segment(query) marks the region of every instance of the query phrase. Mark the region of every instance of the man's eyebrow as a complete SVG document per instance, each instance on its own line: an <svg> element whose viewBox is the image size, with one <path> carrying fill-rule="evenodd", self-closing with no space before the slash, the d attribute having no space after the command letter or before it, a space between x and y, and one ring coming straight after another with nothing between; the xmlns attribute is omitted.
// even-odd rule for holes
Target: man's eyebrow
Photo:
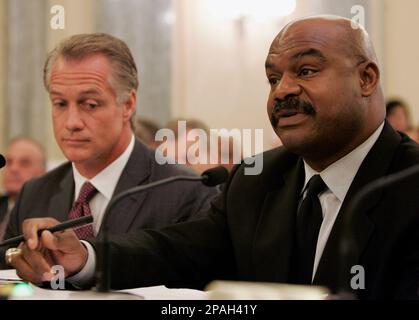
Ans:
<svg viewBox="0 0 419 320"><path fill-rule="evenodd" d="M265 69L271 69L274 65L271 63L267 61L265 61Z"/></svg>
<svg viewBox="0 0 419 320"><path fill-rule="evenodd" d="M296 60L300 59L305 56L311 56L316 57L323 61L323 62L327 60L323 53L316 49L312 48L308 48L297 53L290 57L291 60ZM265 62L265 69L269 69L274 68L275 64L267 60Z"/></svg>
<svg viewBox="0 0 419 320"><path fill-rule="evenodd" d="M53 90L48 93L51 95L55 95L60 96L63 94L61 92L55 91Z"/></svg>
<svg viewBox="0 0 419 320"><path fill-rule="evenodd" d="M93 89L88 89L84 91L82 91L80 95L87 95L91 94L92 95L97 95L101 93L96 89L91 88ZM50 95L54 95L61 96L62 94L62 92L51 90L50 93Z"/></svg>
<svg viewBox="0 0 419 320"><path fill-rule="evenodd" d="M322 61L326 61L326 57L318 50L313 48L309 48L309 49L304 50L297 53L290 57L291 60L296 60L300 59L305 56L313 56L318 58L322 60Z"/></svg>

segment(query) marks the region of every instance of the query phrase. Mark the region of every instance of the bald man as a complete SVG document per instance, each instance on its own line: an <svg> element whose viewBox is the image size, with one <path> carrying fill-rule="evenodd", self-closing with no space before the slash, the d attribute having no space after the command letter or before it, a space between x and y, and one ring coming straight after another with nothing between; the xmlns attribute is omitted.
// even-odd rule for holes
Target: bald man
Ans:
<svg viewBox="0 0 419 320"><path fill-rule="evenodd" d="M387 175L401 171L419 162L419 147L406 136L395 131L384 121L385 111L377 60L365 29L339 17L313 17L289 23L272 42L266 61L266 72L270 87L267 109L273 127L285 146L263 153L263 172L257 176L245 176L244 164L235 167L223 192L213 203L207 218L172 226L159 231L142 231L112 239L111 252L112 288L137 287L164 284L168 286L201 288L211 280L224 279L322 285L338 292L341 278L346 279L356 265L364 271L354 282L342 283L342 288L350 287L359 299L394 298L417 298L419 278L419 205L418 201L419 181L412 179L377 193L353 213L347 208L357 192L370 182ZM53 278L48 269L54 264L64 265L67 276L77 275L76 285L92 284L91 278L96 244L92 241L86 250L71 230L56 235L45 231L39 240L36 231L58 223L50 218L26 221L23 229L28 240L20 245L21 252L10 257L11 264L16 267L20 276L35 283ZM352 247L342 252L341 242L342 234L351 239ZM351 256L342 257L349 251Z"/></svg>
<svg viewBox="0 0 419 320"><path fill-rule="evenodd" d="M5 193L0 199L0 240L3 239L6 227L9 220L10 213L14 206L16 198L24 183L33 178L41 175L46 172L46 162L44 149L39 143L29 138L20 137L12 140L9 144L6 151L6 165L3 171L3 188Z"/></svg>

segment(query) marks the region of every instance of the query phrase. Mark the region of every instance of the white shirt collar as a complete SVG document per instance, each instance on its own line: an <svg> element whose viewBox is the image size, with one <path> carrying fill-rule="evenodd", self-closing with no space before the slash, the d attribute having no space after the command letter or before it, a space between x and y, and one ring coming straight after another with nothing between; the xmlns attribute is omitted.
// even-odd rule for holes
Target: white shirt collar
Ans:
<svg viewBox="0 0 419 320"><path fill-rule="evenodd" d="M318 172L313 169L304 161L305 177L305 181L303 191L305 190L308 182L313 175L319 174L331 192L332 192L342 203L361 164L377 140L384 126L384 121L369 138L348 154L332 164L322 171Z"/></svg>
<svg viewBox="0 0 419 320"><path fill-rule="evenodd" d="M110 200L112 196L123 170L125 167L134 148L135 140L133 134L131 140L128 146L125 150L120 156L104 169L96 175L96 176L89 180L98 191L109 200ZM75 182L75 199L77 199L79 193L82 186L88 179L81 175L78 171L72 162L74 180Z"/></svg>

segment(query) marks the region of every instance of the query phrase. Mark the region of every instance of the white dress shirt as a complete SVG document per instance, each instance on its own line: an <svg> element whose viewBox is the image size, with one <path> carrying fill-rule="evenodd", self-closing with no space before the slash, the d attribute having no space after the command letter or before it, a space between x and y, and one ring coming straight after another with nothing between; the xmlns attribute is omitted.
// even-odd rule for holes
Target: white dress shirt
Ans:
<svg viewBox="0 0 419 320"><path fill-rule="evenodd" d="M312 279L314 279L320 259L337 216L343 202L351 184L361 164L377 140L384 126L384 121L379 127L368 139L348 154L320 172L313 170L304 160L305 180L303 189L305 198L307 183L314 175L319 174L327 186L327 190L319 195L319 199L322 209L323 219L318 238L314 263L313 268Z"/></svg>
<svg viewBox="0 0 419 320"><path fill-rule="evenodd" d="M99 231L105 209L113 194L122 172L126 165L133 150L135 139L133 135L128 146L120 156L104 169L91 179L89 180L80 174L73 163L73 172L75 184L75 201L78 197L79 193L83 184L88 180L98 191L98 192L89 203L92 215L94 219L93 224L93 229L95 236Z"/></svg>
<svg viewBox="0 0 419 320"><path fill-rule="evenodd" d="M77 199L81 188L84 183L88 180L98 191L98 192L89 203L93 219L94 217L93 226L94 233L96 236L99 231L103 217L104 212L113 194L120 177L129 159L134 148L135 140L134 136L132 135L131 140L128 146L122 154L108 166L94 177L89 180L81 175L73 164L73 171L75 183L75 199ZM83 286L93 279L96 261L95 253L93 247L87 242L82 240L82 242L88 251L88 259L83 271L67 279L70 282L77 286Z"/></svg>

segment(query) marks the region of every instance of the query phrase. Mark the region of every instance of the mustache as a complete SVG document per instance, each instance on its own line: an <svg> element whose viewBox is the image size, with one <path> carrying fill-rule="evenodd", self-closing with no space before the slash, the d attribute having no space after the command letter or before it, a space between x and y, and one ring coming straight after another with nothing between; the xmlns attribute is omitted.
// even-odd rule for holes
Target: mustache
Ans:
<svg viewBox="0 0 419 320"><path fill-rule="evenodd" d="M278 113L283 109L290 111L296 111L294 112L304 113L308 115L314 115L315 113L314 107L308 102L301 100L296 97L290 97L283 100L276 100L271 112L270 119L272 126L275 128L279 120L279 116Z"/></svg>

